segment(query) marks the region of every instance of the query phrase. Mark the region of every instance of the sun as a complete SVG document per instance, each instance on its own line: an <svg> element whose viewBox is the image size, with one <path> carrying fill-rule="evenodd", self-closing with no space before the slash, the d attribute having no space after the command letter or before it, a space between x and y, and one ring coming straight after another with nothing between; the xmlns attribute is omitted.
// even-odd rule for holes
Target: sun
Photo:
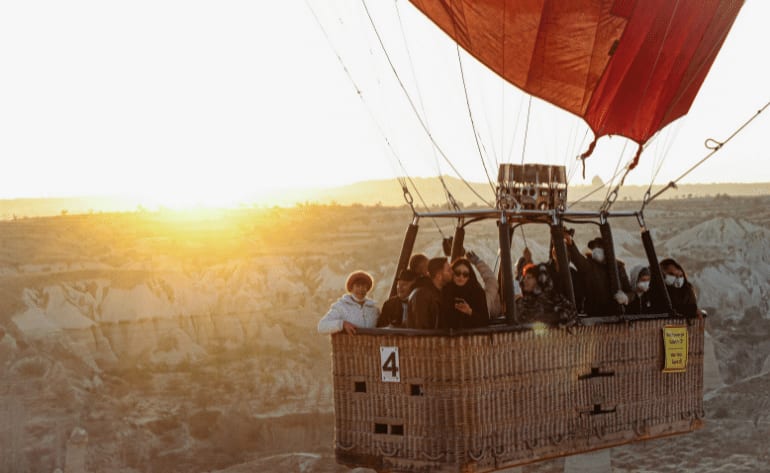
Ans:
<svg viewBox="0 0 770 473"><path fill-rule="evenodd" d="M277 204L281 199L281 191L276 186L265 183L253 176L249 179L242 176L218 176L214 174L207 177L203 175L179 179L169 179L164 182L154 184L132 194L138 204L149 209L159 209L164 208L176 210L222 208L235 208L245 206L268 206Z"/></svg>

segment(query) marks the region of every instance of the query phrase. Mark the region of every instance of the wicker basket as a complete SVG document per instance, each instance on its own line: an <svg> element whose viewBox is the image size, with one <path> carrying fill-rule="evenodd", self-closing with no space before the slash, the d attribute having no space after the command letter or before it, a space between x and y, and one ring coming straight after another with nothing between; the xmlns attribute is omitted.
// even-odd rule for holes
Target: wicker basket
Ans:
<svg viewBox="0 0 770 473"><path fill-rule="evenodd" d="M681 319L656 318L630 321L615 319L615 323L594 323L571 328L515 329L508 327L464 333L441 334L400 330L363 330L355 336L333 335L333 371L336 415L335 452L339 463L395 472L484 472L626 443L695 430L703 425L703 320L688 323L688 356L686 372L664 373L663 326L684 323ZM398 382L384 382L380 347L398 347Z"/></svg>

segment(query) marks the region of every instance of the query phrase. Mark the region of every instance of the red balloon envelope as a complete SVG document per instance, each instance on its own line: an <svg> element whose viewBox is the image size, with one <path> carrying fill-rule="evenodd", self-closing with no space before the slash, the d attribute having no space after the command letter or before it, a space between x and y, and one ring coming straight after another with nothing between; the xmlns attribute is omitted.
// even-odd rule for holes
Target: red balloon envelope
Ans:
<svg viewBox="0 0 770 473"><path fill-rule="evenodd" d="M410 1L467 51L500 76L530 94L541 98L583 118L592 129L596 138L605 135L621 135L643 144L660 129L687 112L739 11L744 2L740 0L412 0Z"/></svg>

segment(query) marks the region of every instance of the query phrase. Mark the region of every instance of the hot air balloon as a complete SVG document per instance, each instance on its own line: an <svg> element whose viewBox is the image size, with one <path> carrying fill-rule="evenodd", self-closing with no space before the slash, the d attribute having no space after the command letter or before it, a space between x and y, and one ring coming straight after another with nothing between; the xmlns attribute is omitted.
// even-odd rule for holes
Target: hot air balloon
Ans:
<svg viewBox="0 0 770 473"><path fill-rule="evenodd" d="M407 228L395 274L406 268L422 218L449 219L457 223L451 246L451 259L462 255L466 226L487 224L497 227L500 257L500 300L503 311L486 327L470 329L359 329L356 335L332 335L335 420L334 449L338 463L395 472L484 472L675 434L688 433L703 426L703 363L704 325L703 317L685 318L671 307L643 211L574 211L567 207L567 183L564 166L533 164L501 164L498 173L494 206L480 209L416 212ZM595 136L582 158L588 157L601 136L622 135L639 145L629 171L637 164L645 143L658 131L687 112L744 2L737 0L526 0L409 0L434 25L493 72L519 88L585 120ZM610 219L636 218L651 272L654 314L630 315L618 304L614 313L583 315L570 327L517 322L511 244L514 232L525 224L549 228L556 263L563 269L570 266L564 225L597 225L604 241L611 293L620 290ZM571 271L557 273L566 298L575 303Z"/></svg>

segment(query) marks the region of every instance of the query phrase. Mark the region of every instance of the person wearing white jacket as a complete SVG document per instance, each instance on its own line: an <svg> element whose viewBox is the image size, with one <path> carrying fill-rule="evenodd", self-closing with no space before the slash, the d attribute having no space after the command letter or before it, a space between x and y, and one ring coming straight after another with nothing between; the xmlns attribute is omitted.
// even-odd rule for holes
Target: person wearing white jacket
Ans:
<svg viewBox="0 0 770 473"><path fill-rule="evenodd" d="M373 285L373 277L364 271L355 271L348 276L346 283L346 288L348 292L335 302L327 313L318 323L318 332L322 334L330 334L344 331L351 335L355 334L358 327L371 328L375 327L380 312L378 306L373 300L366 298L366 294L370 291Z"/></svg>

